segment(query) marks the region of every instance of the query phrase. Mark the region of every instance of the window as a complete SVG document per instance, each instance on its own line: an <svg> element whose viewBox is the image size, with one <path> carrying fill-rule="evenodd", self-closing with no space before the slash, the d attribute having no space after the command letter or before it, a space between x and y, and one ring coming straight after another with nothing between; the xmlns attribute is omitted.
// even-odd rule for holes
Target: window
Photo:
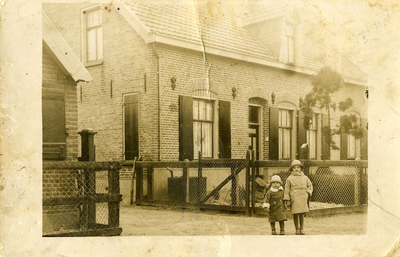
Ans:
<svg viewBox="0 0 400 257"><path fill-rule="evenodd" d="M64 96L59 96L55 94L53 97L42 97L42 120L43 142L43 159L49 159L58 160L66 158L66 132L65 111L65 107Z"/></svg>
<svg viewBox="0 0 400 257"><path fill-rule="evenodd" d="M284 54L283 61L287 63L294 63L294 39L295 34L294 30L294 26L290 24L287 24L286 26L286 30L285 37L286 41L283 46L283 50Z"/></svg>
<svg viewBox="0 0 400 257"><path fill-rule="evenodd" d="M279 129L279 159L291 159L291 151L292 131L292 115L293 111L289 110L281 109L279 109L279 125L278 123Z"/></svg>
<svg viewBox="0 0 400 257"><path fill-rule="evenodd" d="M198 155L199 151L202 152L203 158L213 158L213 133L214 113L213 102L209 100L197 99L193 99L193 128L194 158L198 160Z"/></svg>
<svg viewBox="0 0 400 257"><path fill-rule="evenodd" d="M139 148L138 117L138 94L128 94L123 96L124 106L124 150L125 160L133 160L134 158L139 156Z"/></svg>
<svg viewBox="0 0 400 257"><path fill-rule="evenodd" d="M83 42L83 62L88 65L101 63L103 56L102 21L101 10L101 6L96 6L84 10L82 15L83 31L83 36L82 34Z"/></svg>
<svg viewBox="0 0 400 257"><path fill-rule="evenodd" d="M310 126L308 131L307 129L307 143L309 147L309 158L312 159L316 159L317 157L317 141L318 121L318 114L314 113L311 121L310 122Z"/></svg>
<svg viewBox="0 0 400 257"><path fill-rule="evenodd" d="M354 159L359 158L360 154L360 149L359 147L360 143L360 139L355 138L353 135L349 134L348 135L347 155L347 158L350 159Z"/></svg>

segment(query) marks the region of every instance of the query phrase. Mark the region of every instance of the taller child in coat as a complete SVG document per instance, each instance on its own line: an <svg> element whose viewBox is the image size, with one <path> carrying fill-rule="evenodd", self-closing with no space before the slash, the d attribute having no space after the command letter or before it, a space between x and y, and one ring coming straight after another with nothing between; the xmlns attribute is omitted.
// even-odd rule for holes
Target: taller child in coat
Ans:
<svg viewBox="0 0 400 257"><path fill-rule="evenodd" d="M313 191L313 187L311 182L309 178L303 174L303 170L304 166L299 160L294 160L291 164L289 170L293 173L286 179L284 199L287 205L290 206L291 204L291 212L293 216L294 223L296 230L296 235L304 235L304 213L309 212L308 201L309 197L311 197ZM298 226L300 222L300 227Z"/></svg>

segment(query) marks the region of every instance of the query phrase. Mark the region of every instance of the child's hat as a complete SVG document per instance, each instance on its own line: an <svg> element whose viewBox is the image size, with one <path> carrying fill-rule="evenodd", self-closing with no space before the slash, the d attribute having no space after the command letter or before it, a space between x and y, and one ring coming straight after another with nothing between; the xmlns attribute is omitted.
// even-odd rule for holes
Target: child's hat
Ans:
<svg viewBox="0 0 400 257"><path fill-rule="evenodd" d="M283 184L280 177L278 175L274 175L271 177L270 184L274 183L272 182L277 182L281 184L282 185Z"/></svg>
<svg viewBox="0 0 400 257"><path fill-rule="evenodd" d="M289 169L289 171L292 171L292 168L295 166L299 166L303 168L304 168L304 165L298 160L293 160Z"/></svg>

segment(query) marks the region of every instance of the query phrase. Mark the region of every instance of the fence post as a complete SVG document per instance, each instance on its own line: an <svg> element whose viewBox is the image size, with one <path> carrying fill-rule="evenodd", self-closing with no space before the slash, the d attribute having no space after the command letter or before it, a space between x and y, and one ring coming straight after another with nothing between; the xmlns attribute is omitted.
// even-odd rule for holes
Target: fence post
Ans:
<svg viewBox="0 0 400 257"><path fill-rule="evenodd" d="M86 177L85 176L86 181L87 195L95 195L96 193L96 172L87 170ZM96 204L94 203L89 203L88 206L88 224L95 224L96 222Z"/></svg>
<svg viewBox="0 0 400 257"><path fill-rule="evenodd" d="M182 198L184 205L187 201L188 203L189 191L189 184L188 167L188 160L186 159L184 160L183 173L182 187L183 189L183 200Z"/></svg>
<svg viewBox="0 0 400 257"><path fill-rule="evenodd" d="M234 176L232 177L231 184L231 204L235 206L237 205L237 178L235 174ZM234 174L235 171L237 167L237 165L236 164L231 167L231 174Z"/></svg>
<svg viewBox="0 0 400 257"><path fill-rule="evenodd" d="M137 166L137 162L135 166L136 172L136 203L139 203L142 198L142 191L141 189L143 181L143 168L138 165Z"/></svg>
<svg viewBox="0 0 400 257"><path fill-rule="evenodd" d="M95 154L94 135L98 134L95 132L91 129L85 129L80 132L77 133L81 135L81 157L78 158L79 161L95 161Z"/></svg>
<svg viewBox="0 0 400 257"><path fill-rule="evenodd" d="M354 199L354 205L356 206L360 205L360 192L361 186L360 188L361 182L361 173L362 169L361 166L361 162L357 162L356 167L354 183L355 183Z"/></svg>
<svg viewBox="0 0 400 257"><path fill-rule="evenodd" d="M246 194L245 207L245 211L247 216L251 216L250 210L249 205L250 207L250 150L247 150L246 157L246 182L245 187Z"/></svg>
<svg viewBox="0 0 400 257"><path fill-rule="evenodd" d="M154 200L153 199L153 180L154 168L152 167L148 167L148 171L147 178L148 182L147 199L150 201Z"/></svg>
<svg viewBox="0 0 400 257"><path fill-rule="evenodd" d="M255 159L256 157L255 150L252 150L252 158L251 162L252 164L252 168L251 175L252 173L251 182L251 190L252 194L251 198L252 204L251 203L252 210L252 214L255 214L255 177L256 173L255 166Z"/></svg>
<svg viewBox="0 0 400 257"><path fill-rule="evenodd" d="M198 209L200 209L201 205L201 190L200 190L202 174L202 153L203 152L199 151L199 155L198 172L198 177L197 181L198 181L197 188L197 192L198 198L197 196L198 205Z"/></svg>
<svg viewBox="0 0 400 257"><path fill-rule="evenodd" d="M118 169L117 169L112 166L110 166L108 172L109 190L109 194L112 195L119 195L120 193L119 177L119 173ZM108 226L112 228L119 227L119 202L108 202Z"/></svg>

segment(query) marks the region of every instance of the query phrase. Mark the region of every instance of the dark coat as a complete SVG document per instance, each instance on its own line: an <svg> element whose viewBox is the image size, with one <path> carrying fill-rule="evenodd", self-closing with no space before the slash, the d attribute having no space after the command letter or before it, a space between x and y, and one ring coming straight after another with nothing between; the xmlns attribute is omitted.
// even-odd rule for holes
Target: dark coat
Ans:
<svg viewBox="0 0 400 257"><path fill-rule="evenodd" d="M274 192L269 189L266 194L264 200L264 202L269 204L269 210L270 208L269 215L269 222L285 221L288 219L287 218L283 202L284 192L282 189L277 192Z"/></svg>

